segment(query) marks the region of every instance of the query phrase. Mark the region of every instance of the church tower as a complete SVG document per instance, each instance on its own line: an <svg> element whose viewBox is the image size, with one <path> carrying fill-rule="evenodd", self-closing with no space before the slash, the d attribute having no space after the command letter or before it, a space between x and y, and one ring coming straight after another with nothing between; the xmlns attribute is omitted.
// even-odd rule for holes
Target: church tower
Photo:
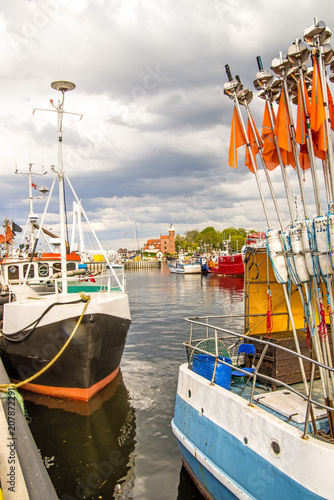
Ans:
<svg viewBox="0 0 334 500"><path fill-rule="evenodd" d="M175 230L172 222L169 229L169 253L175 253Z"/></svg>

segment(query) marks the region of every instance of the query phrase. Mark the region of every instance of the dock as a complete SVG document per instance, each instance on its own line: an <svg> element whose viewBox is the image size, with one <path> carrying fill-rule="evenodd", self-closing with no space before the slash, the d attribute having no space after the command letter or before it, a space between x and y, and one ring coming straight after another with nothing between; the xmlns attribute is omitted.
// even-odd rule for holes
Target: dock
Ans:
<svg viewBox="0 0 334 500"><path fill-rule="evenodd" d="M14 390L9 390L8 394L0 393L0 479L2 490L0 487L0 498L4 500L39 500L44 499L53 500L57 500L58 498L31 433L25 416L17 399ZM0 384L8 384L10 381L0 359Z"/></svg>
<svg viewBox="0 0 334 500"><path fill-rule="evenodd" d="M161 266L161 260L142 260L138 261L134 260L128 260L130 261L125 261L124 264L125 269L143 269L156 268L160 268Z"/></svg>

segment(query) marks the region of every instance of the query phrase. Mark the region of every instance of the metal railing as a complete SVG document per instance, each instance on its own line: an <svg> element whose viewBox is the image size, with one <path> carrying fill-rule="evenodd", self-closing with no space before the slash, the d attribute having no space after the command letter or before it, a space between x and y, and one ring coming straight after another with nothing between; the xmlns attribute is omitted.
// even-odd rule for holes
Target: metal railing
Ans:
<svg viewBox="0 0 334 500"><path fill-rule="evenodd" d="M310 415L311 417L314 434L319 434L313 416L312 404L327 411L328 420L330 431L330 438L333 439L334 408L317 400L313 399L314 383L316 369L322 370L329 374L334 374L334 368L291 350L283 346L272 342L268 339L258 338L247 335L226 329L209 323L209 320L216 319L226 320L232 318L238 318L243 319L243 315L224 315L220 316L209 316L190 318L186 318L186 321L190 323L190 336L189 341L184 343L187 350L188 358L188 363L191 364L191 357L196 352L214 357L215 361L211 382L212 386L214 383L217 365L221 364L231 368L231 364L219 355L220 343L224 343L229 352L245 340L265 346L253 371L249 371L245 370L241 367L233 366L233 370L237 370L244 374L248 379L240 395L242 394L248 382L252 378L252 385L249 400L249 406L254 406L254 397L257 379L259 378L276 386L280 386L285 388L297 395L307 402L304 423L303 438L307 438ZM273 377L259 372L269 346L287 353L294 357L299 358L305 362L311 363L311 372L310 381L306 389L306 395L295 388L279 379ZM205 348L205 345L202 349L199 345L208 339L212 339L214 346L213 352ZM195 326L200 327L204 330L205 336L194 339ZM324 396L325 401L329 403L329 399ZM234 352L231 357L235 357Z"/></svg>
<svg viewBox="0 0 334 500"><path fill-rule="evenodd" d="M66 281L66 287L69 293L73 293L83 291L87 293L94 293L98 292L108 294L108 299L113 294L119 292L126 292L126 274L120 269L116 275L110 273L104 273L100 275L93 275L85 274L74 276L69 276L64 280L60 277L52 278L48 277L32 278L28 280L17 280L9 290L9 301L23 299L29 297L32 293L36 297L44 297L54 293L56 297L63 292L63 282Z"/></svg>

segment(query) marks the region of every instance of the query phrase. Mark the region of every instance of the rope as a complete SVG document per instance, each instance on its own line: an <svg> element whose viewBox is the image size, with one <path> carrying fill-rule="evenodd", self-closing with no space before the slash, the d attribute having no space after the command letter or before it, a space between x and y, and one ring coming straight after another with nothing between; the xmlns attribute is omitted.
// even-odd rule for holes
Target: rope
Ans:
<svg viewBox="0 0 334 500"><path fill-rule="evenodd" d="M306 324L304 328L305 328L306 336L306 346L309 350L311 347L311 337L312 339L311 335L308 325Z"/></svg>
<svg viewBox="0 0 334 500"><path fill-rule="evenodd" d="M50 362L37 373L25 380L16 384L0 384L0 392L8 393L8 389L16 389L34 380L50 368L57 360L65 350L73 338L81 322L85 312L91 299L90 295L86 295L83 293L80 294L81 299L85 304L82 312L70 336L63 346L60 350Z"/></svg>
<svg viewBox="0 0 334 500"><path fill-rule="evenodd" d="M325 313L322 302L320 304L320 309L319 314L320 318L319 331L319 335L322 341L324 342L326 339L328 335L328 327L325 318Z"/></svg>
<svg viewBox="0 0 334 500"><path fill-rule="evenodd" d="M76 304L81 302L84 299L80 299L80 300L73 301L65 303L60 302L56 302L47 307L40 317L35 320L30 324L20 330L16 332L8 333L6 334L2 333L2 335L7 341L20 343L21 342L25 340L33 333L40 322L45 315L54 307L60 305ZM32 327L30 331L28 331L26 335L17 339L11 338L9 338L25 331L31 327ZM30 299L34 299L39 300L41 299L37 297L30 297Z"/></svg>
<svg viewBox="0 0 334 500"><path fill-rule="evenodd" d="M267 291L268 303L267 315L266 332L266 337L268 338L272 338L272 332L273 328L272 315L273 310L272 297L272 293L270 288L269 286Z"/></svg>

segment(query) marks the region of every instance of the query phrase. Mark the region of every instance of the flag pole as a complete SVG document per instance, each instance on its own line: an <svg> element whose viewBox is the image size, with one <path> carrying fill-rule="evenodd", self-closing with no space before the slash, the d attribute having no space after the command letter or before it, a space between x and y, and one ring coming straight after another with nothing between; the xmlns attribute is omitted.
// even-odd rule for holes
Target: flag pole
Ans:
<svg viewBox="0 0 334 500"><path fill-rule="evenodd" d="M288 113L290 125L289 128L292 150L296 166L296 170L298 179L304 214L304 218L308 220L308 211L306 203L305 190L304 191L303 181L296 140L296 138L291 109L287 84L287 74L289 69L291 69L291 63L287 58L283 58L282 52L280 52L278 58L275 58L272 62L271 69L282 78L282 90L285 101L285 105Z"/></svg>
<svg viewBox="0 0 334 500"><path fill-rule="evenodd" d="M262 188L258 174L257 169L252 153L250 145L249 140L242 116L238 99L238 95L242 90L242 85L238 81L233 79L230 70L229 65L226 64L225 67L228 78L228 82L224 84L224 93L232 96L234 101L240 123L241 124L244 136L246 139L246 146L248 149L250 154L251 162L259 192L264 212L268 227L271 228L271 224Z"/></svg>
<svg viewBox="0 0 334 500"><path fill-rule="evenodd" d="M257 60L259 71L256 75L256 79L254 83L256 88L260 88L264 91L264 95L267 106L268 111L272 130L274 130L275 122L273 113L272 100L269 95L272 95L272 91L271 87L273 83L273 75L268 72L265 72L263 69L262 61L260 56L257 56ZM279 161L284 186L289 209L291 221L292 222L295 220L296 216L294 209L293 201L292 196L287 169L287 168L283 161L280 149L277 142L277 137L273 133L274 141Z"/></svg>
<svg viewBox="0 0 334 500"><path fill-rule="evenodd" d="M303 104L305 115L308 117L306 106L306 101L302 63L308 59L308 47L301 44L296 40L295 44L289 47L288 58L293 65L298 65ZM311 328L315 330L314 343L317 354L317 358L321 361L323 359L332 367L331 354L327 336L325 342L320 343L319 333L314 314L311 302L308 300L308 306L310 310L310 315L313 324ZM315 197L318 217L322 214L320 199L320 194L317 176L315 166L314 154L312 141L308 134L307 146L313 183L313 188ZM292 120L292 116L287 87L286 75L283 81L284 89L290 117L290 125L292 144L296 145L293 148L296 160L295 150L297 147L296 136ZM319 277L313 274L312 278L314 282L315 295L319 318L322 317L320 313L323 309L322 299L320 290ZM325 391L329 404L333 404L329 398L329 379L325 375L323 383L328 388ZM323 277L327 285L327 289L331 288L331 277L327 275ZM333 307L333 299L330 289L329 295L331 311ZM309 296L308 287L307 283L304 283L306 296ZM334 318L330 317L331 328L334 327ZM331 374L332 391L334 387L334 379ZM296 161L297 174L300 172Z"/></svg>
<svg viewBox="0 0 334 500"><path fill-rule="evenodd" d="M327 156L328 160L325 164L328 170L331 187L332 200L333 202L334 186L334 175L333 170L334 166L333 153L333 147L331 133L330 121L328 105L328 99L326 83L324 63L329 63L333 53L329 45L328 46L331 36L331 32L323 21L319 22L317 17L314 18L314 23L311 27L304 30L304 39L313 49L313 57L318 59L319 67L319 71L322 90L324 105L326 119L325 122L325 127L327 143ZM329 48L326 53L325 47ZM327 57L329 61L325 61Z"/></svg>
<svg viewBox="0 0 334 500"><path fill-rule="evenodd" d="M296 39L294 43L289 47L287 57L294 66L297 66L299 79L298 85L300 86L300 90L302 101L302 106L304 111L306 124L305 138L310 164L310 168L312 177L313 187L315 198L317 215L320 216L322 212L318 177L316 169L313 143L310 131L310 118L306 104L305 83L303 66L307 61L309 57L309 48L307 44Z"/></svg>
<svg viewBox="0 0 334 500"><path fill-rule="evenodd" d="M255 139L263 169L265 173L267 182L270 190L271 195L275 208L280 227L283 232L284 228L278 204L277 200L269 174L268 170L265 163L262 153L261 148L256 131L254 126L254 122L249 108L249 103L252 100L253 96L252 92L245 88L238 98L239 102L245 107L249 121L251 129ZM239 77L236 75L236 79L241 83ZM251 155L253 158L253 154L251 151Z"/></svg>
<svg viewBox="0 0 334 500"><path fill-rule="evenodd" d="M255 162L250 145L248 136L241 112L238 99L242 94L242 84L237 80L233 80L229 66L230 65L225 65L225 67L229 82L224 84L224 93L229 96L233 97L246 142L246 146L250 154L251 163L254 172L268 227L270 235L267 236L268 243L268 247L271 247L275 259L277 258L282 262L285 269L280 269L281 273L278 273L283 289L288 313L292 328L297 353L301 354L299 342L292 312L289 300L286 283L287 283L286 261L286 257L282 251L282 242L280 239L278 234L272 230L272 228L262 189ZM306 393L308 394L308 385L304 367L303 360L299 357L299 363L303 381Z"/></svg>

